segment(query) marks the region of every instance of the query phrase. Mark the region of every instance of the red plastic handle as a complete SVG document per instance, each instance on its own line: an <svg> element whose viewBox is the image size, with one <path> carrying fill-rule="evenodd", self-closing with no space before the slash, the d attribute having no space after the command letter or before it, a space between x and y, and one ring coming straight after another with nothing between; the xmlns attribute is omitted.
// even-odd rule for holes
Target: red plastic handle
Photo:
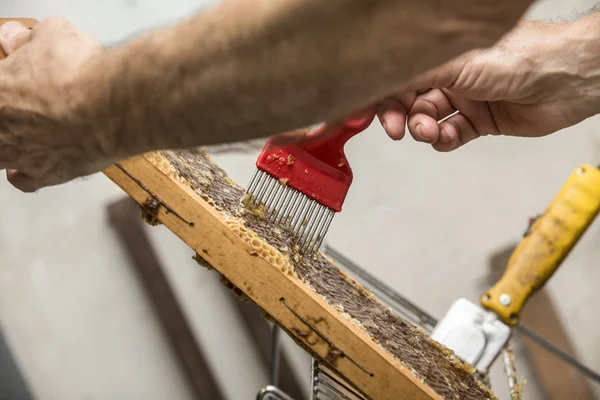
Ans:
<svg viewBox="0 0 600 400"><path fill-rule="evenodd" d="M341 211L341 208L353 179L352 171L344 152L344 146L349 139L366 129L372 122L376 114L374 108L354 115L340 122L325 124L315 131L309 133L302 142L291 144L279 144L273 139L267 143L257 161L257 167L289 186L314 199L337 212Z"/></svg>
<svg viewBox="0 0 600 400"><path fill-rule="evenodd" d="M308 134L306 140L298 144L299 147L305 150L316 158L346 174L352 174L352 172L345 154L344 149L345 145L351 138L360 133L370 126L375 116L375 112L369 112L339 122L323 125L318 129Z"/></svg>

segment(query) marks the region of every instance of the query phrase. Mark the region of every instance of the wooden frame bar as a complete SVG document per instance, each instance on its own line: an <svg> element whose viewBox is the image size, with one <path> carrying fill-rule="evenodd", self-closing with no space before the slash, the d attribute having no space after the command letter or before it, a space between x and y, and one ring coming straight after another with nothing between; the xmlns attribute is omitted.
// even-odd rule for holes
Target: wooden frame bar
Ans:
<svg viewBox="0 0 600 400"><path fill-rule="evenodd" d="M437 373L430 378L444 393L433 391L430 381L426 381L414 372L415 363L428 360L400 360L374 341L369 333L341 310L328 302L294 275L286 273L256 253L249 244L234 232L221 213L200 196L185 179L165 171L164 161L151 154L132 158L107 169L104 173L142 206L155 212L156 218L200 255L260 307L306 350L344 377L369 398L376 400L441 400L447 395L459 392L464 400L494 399L493 395L480 386L466 369L443 358L434 358L445 365L427 365L423 368L433 368L441 374L446 372L447 390ZM425 340L417 331L402 325L404 329L408 329L415 341ZM442 350L432 345L425 351L432 353ZM412 346L403 342L399 346ZM429 353L421 353L426 359ZM356 286L356 291L365 289ZM404 363L413 361L412 366ZM362 294L369 299L370 294Z"/></svg>
<svg viewBox="0 0 600 400"><path fill-rule="evenodd" d="M189 189L182 186L157 169L150 161L142 156L122 162L123 167L162 201L172 207L177 205L176 212L184 217L185 221L163 207L158 209L158 219L261 307L289 331L313 337L303 342L322 359L328 358L329 346L322 340L317 340L307 329L307 325L285 306L289 304L298 315L317 321L321 331L327 338L336 338L336 344L361 365L369 366L369 372L364 371L346 358L340 359L337 366L338 371L372 398L378 400L414 400L443 399L422 383L396 360L384 352L363 332L353 325L329 304L292 277L283 274L262 258L251 255L246 243L232 232L215 209ZM143 206L149 198L148 192L122 170L114 166L106 170L106 174L138 203ZM285 304L280 300L285 293ZM382 386L380 379L387 383ZM195 230L190 224L200 228ZM371 374L379 378L374 380Z"/></svg>

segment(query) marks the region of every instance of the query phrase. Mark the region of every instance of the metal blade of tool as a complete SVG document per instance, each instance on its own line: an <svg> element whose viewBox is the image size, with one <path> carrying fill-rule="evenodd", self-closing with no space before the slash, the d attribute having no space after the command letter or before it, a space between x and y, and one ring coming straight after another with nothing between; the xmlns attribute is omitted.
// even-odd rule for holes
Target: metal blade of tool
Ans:
<svg viewBox="0 0 600 400"><path fill-rule="evenodd" d="M486 375L490 367L502 350L507 344L511 336L511 328L500 321L494 313L488 312L466 299L462 298L455 302L441 321L432 331L431 338L451 349L464 361L474 366L480 374Z"/></svg>

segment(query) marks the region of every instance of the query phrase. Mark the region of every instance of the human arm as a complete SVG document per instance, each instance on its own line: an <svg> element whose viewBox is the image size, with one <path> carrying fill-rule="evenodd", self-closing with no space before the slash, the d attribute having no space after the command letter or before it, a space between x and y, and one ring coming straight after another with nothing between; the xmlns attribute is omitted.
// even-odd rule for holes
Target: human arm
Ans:
<svg viewBox="0 0 600 400"><path fill-rule="evenodd" d="M124 82L119 82L116 102L141 108L140 115L149 115L148 106L155 106L162 121L143 128L145 119L133 120L128 131L139 130L144 136L157 127L152 147L174 146L183 147L214 142L220 143L274 134L342 116L377 101L407 79L468 49L490 45L503 33L517 14L505 7L506 17L496 18L497 7L484 2L476 16L459 15L467 6L456 2L443 9L443 1L422 2L389 0L380 1L346 0L317 1L297 0L272 1L270 7L256 7L256 1L224 1L215 9L172 29L163 30L117 50L96 65L100 71L110 71L106 76L110 82L123 75L122 69L134 70ZM154 101L135 102L126 97L146 92ZM165 136L164 131L173 129L182 133L176 138ZM149 63L155 68L146 77ZM184 66L182 74L175 69L176 65ZM147 82L153 82L153 88L147 88ZM415 57L424 48L429 49Z"/></svg>
<svg viewBox="0 0 600 400"><path fill-rule="evenodd" d="M488 135L504 135L533 137L547 135L580 122L600 112L600 14L595 7L588 15L574 21L548 22L523 20L507 35L490 49L471 51L409 83L394 96L382 102L379 114L388 134L396 140L404 136L407 119L409 132L418 141L429 143L438 151L451 151L478 137ZM438 124L442 120L458 110L459 113Z"/></svg>
<svg viewBox="0 0 600 400"><path fill-rule="evenodd" d="M116 48L104 50L95 41L62 21L49 21L34 27L30 41L22 40L21 47L0 63L4 101L12 103L10 107L0 107L0 120L8 121L1 133L7 146L0 146L0 168L10 168L9 180L18 187L28 191L98 171L118 159L149 150L223 143L270 135L339 117L375 102L418 73L448 60L466 50L490 45L516 22L531 0L500 2L493 0L448 2L440 0L275 0L258 2L247 0L224 0L203 13L177 25L160 30ZM2 147L10 148L9 157L2 154ZM8 50L14 50L3 40L3 47Z"/></svg>

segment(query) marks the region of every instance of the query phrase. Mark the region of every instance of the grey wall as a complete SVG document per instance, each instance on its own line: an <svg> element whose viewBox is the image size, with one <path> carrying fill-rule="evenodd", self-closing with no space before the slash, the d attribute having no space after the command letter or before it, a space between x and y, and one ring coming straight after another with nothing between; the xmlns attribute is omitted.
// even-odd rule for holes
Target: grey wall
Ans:
<svg viewBox="0 0 600 400"><path fill-rule="evenodd" d="M0 179L0 320L16 360L37 400L158 400L191 398L147 301L106 220L104 204L121 196L121 192L102 175L98 175L33 195L20 194ZM465 296L475 300L483 289L490 255L519 239L529 216L543 209L573 169L582 162L600 163L600 120L596 118L545 139L484 138L453 154L439 154L415 142L390 143L376 123L364 134L351 141L347 149L356 178L343 213L337 217L327 240L333 245L439 317L456 297ZM236 333L239 327L222 290L214 284L214 276L198 268L191 260L192 252L161 227L149 230L201 343L212 350L210 359L230 400L250 400L266 376L255 367L258 360L245 337ZM96 34L105 44L123 40L136 32L174 21L202 6L203 1L93 0L4 0L0 5L0 15L44 17L59 15ZM595 331L600 327L593 308L600 300L594 284L600 277L600 226L597 222L549 286L583 359L600 370L600 348ZM256 154L217 157L239 183L247 183ZM547 1L532 10L539 16L567 15L591 5L593 1ZM495 371L495 385L500 396L507 399L501 372ZM527 399L540 399L532 383L526 388ZM297 359L300 373L306 365L306 356Z"/></svg>

